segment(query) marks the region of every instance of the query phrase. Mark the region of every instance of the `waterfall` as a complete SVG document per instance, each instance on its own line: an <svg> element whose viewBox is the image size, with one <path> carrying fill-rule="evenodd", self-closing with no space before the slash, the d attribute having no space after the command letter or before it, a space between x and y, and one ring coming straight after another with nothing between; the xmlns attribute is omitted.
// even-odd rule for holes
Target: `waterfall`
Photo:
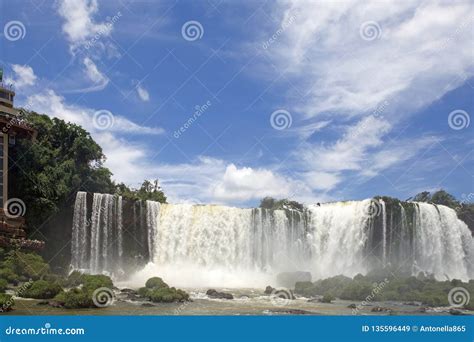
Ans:
<svg viewBox="0 0 474 342"><path fill-rule="evenodd" d="M146 224L148 235L148 241L149 261L153 261L154 256L155 236L155 230L156 232L158 214L160 209L160 205L158 202L147 200L146 203Z"/></svg>
<svg viewBox="0 0 474 342"><path fill-rule="evenodd" d="M94 193L93 198L90 216L88 216L87 203L87 194L84 192L78 192L75 200L72 234L71 263L72 269L84 270L89 272L96 273L107 272L112 273L120 269L123 253L123 234L122 211L122 197L111 195Z"/></svg>
<svg viewBox="0 0 474 342"><path fill-rule="evenodd" d="M74 212L72 230L71 253L71 264L74 269L81 269L85 267L86 261L87 245L88 247L87 238L87 233L85 228L88 224L87 219L87 192L77 192L76 199L74 207Z"/></svg>
<svg viewBox="0 0 474 342"><path fill-rule="evenodd" d="M71 267L96 272L116 273L121 270L130 274L147 265L142 273L147 276L159 274L179 286L202 284L249 286L266 277L285 271L309 271L317 279L343 274L349 276L366 273L375 268L394 266L400 270L416 274L423 272L435 275L437 279L456 278L466 280L474 278L474 244L472 235L465 223L458 219L455 211L445 206L425 203L405 202L387 198L308 205L300 210L288 209L274 210L259 208L245 209L216 205L161 204L151 201L130 201L114 195L94 194L88 206L86 193L78 193L74 209L72 253Z"/></svg>

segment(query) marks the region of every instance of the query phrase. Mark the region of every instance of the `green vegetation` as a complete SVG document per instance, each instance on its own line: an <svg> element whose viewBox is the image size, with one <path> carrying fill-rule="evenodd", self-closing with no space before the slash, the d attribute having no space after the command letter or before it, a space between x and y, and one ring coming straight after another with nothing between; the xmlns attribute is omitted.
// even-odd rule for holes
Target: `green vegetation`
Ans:
<svg viewBox="0 0 474 342"><path fill-rule="evenodd" d="M458 200L452 195L443 190L441 190L431 193L426 191L418 194L410 200L421 202L426 202L443 205L447 206L455 210L459 218L466 223L470 230L474 233L474 205L473 201L474 197L472 193L467 196L463 196L460 201Z"/></svg>
<svg viewBox="0 0 474 342"><path fill-rule="evenodd" d="M301 211L304 209L304 206L300 203L286 199L277 200L271 197L267 196L261 200L259 207L265 209L270 209L274 210L283 209L293 209Z"/></svg>
<svg viewBox="0 0 474 342"><path fill-rule="evenodd" d="M110 277L109 277L105 275L92 275L84 274L82 278L82 282L83 288L90 290L94 290L101 287L105 287L111 289L113 288L113 283Z"/></svg>
<svg viewBox="0 0 474 342"><path fill-rule="evenodd" d="M0 293L4 293L8 285L8 282L4 279L0 279Z"/></svg>
<svg viewBox="0 0 474 342"><path fill-rule="evenodd" d="M48 225L44 225L50 216L60 211L64 205L70 204L76 191L86 189L90 191L113 192L114 186L110 178L111 172L102 166L105 159L101 148L83 128L56 118L51 119L46 115L40 115L36 113L22 112L28 123L38 131L36 142L25 139L18 139L16 145L11 148L11 158L16 161L11 167L9 188L11 197L21 198L27 206L26 217L29 227L33 230L39 229L43 234Z"/></svg>
<svg viewBox="0 0 474 342"><path fill-rule="evenodd" d="M145 284L146 288L151 288L149 289L158 288L168 288L169 286L159 277L153 277L149 279L148 279Z"/></svg>
<svg viewBox="0 0 474 342"><path fill-rule="evenodd" d="M94 275L82 274L79 272L72 272L64 282L65 285L72 286L78 286L82 285L82 287L75 287L67 291L61 292L54 297L54 301L68 309L81 308L91 308L98 307L94 304L93 297L94 291L99 288L104 287L112 289L114 285L110 277L103 275Z"/></svg>
<svg viewBox="0 0 474 342"><path fill-rule="evenodd" d="M5 293L0 293L0 313L12 310L14 304L14 300L11 295L3 294Z"/></svg>
<svg viewBox="0 0 474 342"><path fill-rule="evenodd" d="M14 273L14 271L10 268L0 268L0 279L6 280L9 283L16 283L18 279L18 275Z"/></svg>
<svg viewBox="0 0 474 342"><path fill-rule="evenodd" d="M322 303L331 303L335 298L332 294L328 293L326 293L321 300Z"/></svg>
<svg viewBox="0 0 474 342"><path fill-rule="evenodd" d="M146 298L154 302L180 302L189 300L189 294L182 290L172 287L170 288L161 278L157 277L153 277L148 279L146 283L146 287L143 287L138 290L138 294L142 297Z"/></svg>
<svg viewBox="0 0 474 342"><path fill-rule="evenodd" d="M60 303L64 308L68 309L87 308L91 308L95 307L94 303L92 299L92 292L84 289L75 288L68 291L59 293L55 298L54 296L54 301Z"/></svg>
<svg viewBox="0 0 474 342"><path fill-rule="evenodd" d="M121 183L116 186L116 193L128 199L133 200L147 200L156 201L162 203L166 203L166 199L167 199L159 185L159 181L155 180L152 182L148 180L145 180L139 189L131 189Z"/></svg>
<svg viewBox="0 0 474 342"><path fill-rule="evenodd" d="M0 264L0 278L5 279L10 282L19 281L17 280L25 281L31 279L36 280L41 278L50 272L49 266L40 255L32 252L26 252L15 250L10 250L6 255L5 259Z"/></svg>
<svg viewBox="0 0 474 342"><path fill-rule="evenodd" d="M298 282L295 286L295 293L308 297L315 296L324 296L322 301L334 297L347 300L369 301L418 301L429 306L445 306L449 304L448 299L448 294L451 289L455 287L463 287L471 293L474 293L474 280L467 283L455 279L450 281L437 281L432 277L427 277L420 274L418 277L402 275L398 275L395 277L388 272L378 272L370 272L366 277L358 273L353 279L343 276L338 276L317 281L313 283L309 282ZM470 303L466 303L465 308L470 308L474 306L474 298Z"/></svg>
<svg viewBox="0 0 474 342"><path fill-rule="evenodd" d="M163 288L157 288L151 289L148 293L148 298L153 302L176 302L176 301L180 302L189 300L189 294L182 290L173 287L169 288L168 286Z"/></svg>
<svg viewBox="0 0 474 342"><path fill-rule="evenodd" d="M34 282L18 295L25 298L46 299L50 299L54 297L59 294L62 290L61 286L55 282L51 282L44 280L38 280Z"/></svg>
<svg viewBox="0 0 474 342"><path fill-rule="evenodd" d="M22 119L39 132L35 142L28 139L17 139L16 144L10 148L10 156L15 162L10 166L9 175L9 196L21 199L25 204L27 209L25 216L30 234L30 238L42 240L46 237L55 237L48 240L48 247L40 253L48 260L53 258L55 265L65 270L69 259L69 249L63 249L63 241L70 241L70 231L71 219L76 191L82 191L119 194L127 198L135 200L153 200L166 203L166 197L157 182L144 181L140 189L131 189L122 183L117 185L111 180L112 172L103 165L106 159L101 147L93 140L90 134L80 126L72 123L68 123L60 119L22 110Z"/></svg>

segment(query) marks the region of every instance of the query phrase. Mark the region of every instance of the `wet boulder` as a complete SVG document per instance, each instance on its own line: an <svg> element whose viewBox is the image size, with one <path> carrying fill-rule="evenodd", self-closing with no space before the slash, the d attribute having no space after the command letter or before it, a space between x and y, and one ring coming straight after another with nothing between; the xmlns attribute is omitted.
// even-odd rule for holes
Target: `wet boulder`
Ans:
<svg viewBox="0 0 474 342"><path fill-rule="evenodd" d="M234 298L232 294L223 292L220 292L214 289L209 289L206 293L207 296L211 298L218 299L228 299L230 300Z"/></svg>

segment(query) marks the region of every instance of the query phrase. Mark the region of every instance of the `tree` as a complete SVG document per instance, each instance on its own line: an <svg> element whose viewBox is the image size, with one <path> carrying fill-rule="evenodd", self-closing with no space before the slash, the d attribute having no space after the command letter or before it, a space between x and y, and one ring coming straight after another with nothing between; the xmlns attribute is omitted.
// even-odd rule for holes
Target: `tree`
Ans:
<svg viewBox="0 0 474 342"><path fill-rule="evenodd" d="M126 184L121 183L116 186L116 193L126 198L133 200L149 200L156 201L162 203L166 203L167 198L159 185L159 179L152 180L154 181L146 180L144 181L139 189L131 189L125 185Z"/></svg>
<svg viewBox="0 0 474 342"><path fill-rule="evenodd" d="M24 114L28 123L38 131L37 140L33 142L27 139L17 139L16 144L10 148L9 195L20 199L26 204L26 217L30 230L42 229L43 223L47 222L50 217L66 206L70 206L74 202L76 191L105 192L114 192L114 185L110 178L112 174L103 164L105 157L100 146L93 140L89 133L79 126L62 120L31 112Z"/></svg>

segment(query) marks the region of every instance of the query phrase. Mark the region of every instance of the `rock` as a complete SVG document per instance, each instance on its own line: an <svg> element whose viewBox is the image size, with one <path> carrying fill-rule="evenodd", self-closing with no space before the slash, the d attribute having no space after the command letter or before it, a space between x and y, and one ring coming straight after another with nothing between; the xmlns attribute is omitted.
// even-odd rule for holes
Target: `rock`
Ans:
<svg viewBox="0 0 474 342"><path fill-rule="evenodd" d="M353 303L349 305L348 304L347 308L354 309L358 308L357 307L357 305Z"/></svg>
<svg viewBox="0 0 474 342"><path fill-rule="evenodd" d="M455 309L451 308L449 311L450 314L453 315L465 315L467 314L462 311L457 309Z"/></svg>
<svg viewBox="0 0 474 342"><path fill-rule="evenodd" d="M156 305L149 303L142 303L141 306L144 307L153 307Z"/></svg>
<svg viewBox="0 0 474 342"><path fill-rule="evenodd" d="M416 301L408 301L410 302L406 302L402 303L405 305L414 306L421 306L422 304L422 302Z"/></svg>
<svg viewBox="0 0 474 342"><path fill-rule="evenodd" d="M312 279L311 272L297 271L295 272L283 272L278 274L276 278L277 282L278 285L281 286L289 288L294 288L296 282L311 282Z"/></svg>
<svg viewBox="0 0 474 342"><path fill-rule="evenodd" d="M264 293L265 295L269 295L272 294L272 293L275 289L273 287L269 286L268 285L265 289Z"/></svg>
<svg viewBox="0 0 474 342"><path fill-rule="evenodd" d="M37 305L48 305L49 303L49 301L41 301L36 304Z"/></svg>
<svg viewBox="0 0 474 342"><path fill-rule="evenodd" d="M393 311L389 308L376 306L377 307L372 308L371 311L374 312L389 312Z"/></svg>
<svg viewBox="0 0 474 342"><path fill-rule="evenodd" d="M272 313L281 314L300 315L306 315L311 314L309 315L314 315L315 313L306 310L296 309L287 308L284 308L280 309L276 309L268 310Z"/></svg>
<svg viewBox="0 0 474 342"><path fill-rule="evenodd" d="M419 313L426 313L427 309L426 307L421 307L417 308L414 312Z"/></svg>
<svg viewBox="0 0 474 342"><path fill-rule="evenodd" d="M229 299L229 300L233 299L233 295L229 293L221 292L219 292L213 289L209 289L205 294L211 298L218 299Z"/></svg>
<svg viewBox="0 0 474 342"><path fill-rule="evenodd" d="M319 303L321 299L320 297L315 297L317 298L311 298L306 301L309 302L313 302L311 303L317 302Z"/></svg>
<svg viewBox="0 0 474 342"><path fill-rule="evenodd" d="M59 301L53 300L51 300L48 302L49 306L56 308L62 308L64 307L64 303Z"/></svg>
<svg viewBox="0 0 474 342"><path fill-rule="evenodd" d="M125 289L121 289L120 292L123 293L131 293L136 294L137 292L137 291L127 288L123 288Z"/></svg>

